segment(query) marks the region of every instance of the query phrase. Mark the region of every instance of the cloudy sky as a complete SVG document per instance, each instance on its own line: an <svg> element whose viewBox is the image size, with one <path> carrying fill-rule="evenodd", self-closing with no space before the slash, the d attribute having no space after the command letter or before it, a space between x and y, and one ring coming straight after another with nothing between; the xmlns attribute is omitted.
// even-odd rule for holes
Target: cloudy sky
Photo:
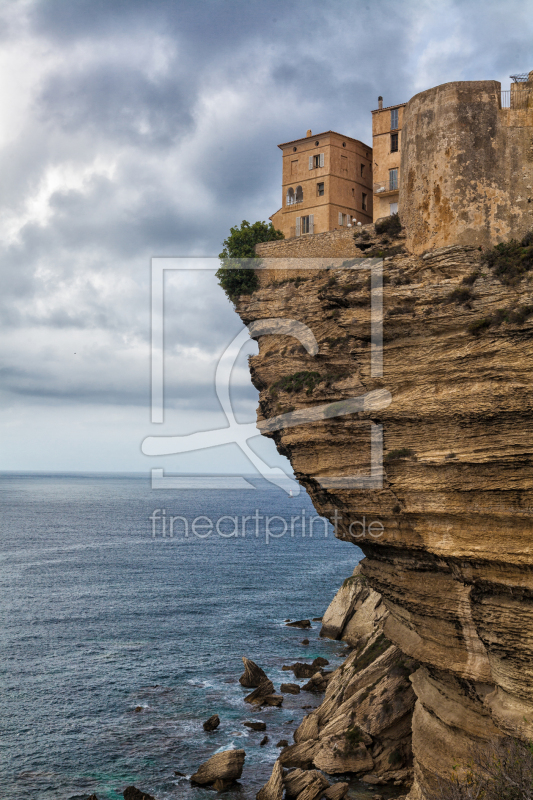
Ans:
<svg viewBox="0 0 533 800"><path fill-rule="evenodd" d="M533 0L389 0L328 2L308 0L3 0L0 5L0 257L2 270L0 364L1 439L0 470L54 470L141 471L156 466L168 471L252 471L234 445L189 456L145 457L139 448L143 438L155 432L181 434L225 424L212 386L216 358L242 327L211 272L185 273L168 278L167 413L164 427L151 425L149 409L150 256L217 256L231 225L268 218L280 205L281 154L276 145L312 131L336 130L371 143L371 111L382 93L386 105L408 100L415 92L452 80L498 79L507 88L510 74L532 69ZM254 419L256 399L242 358L234 375L234 405L241 421ZM271 463L281 463L269 441L255 445Z"/></svg>

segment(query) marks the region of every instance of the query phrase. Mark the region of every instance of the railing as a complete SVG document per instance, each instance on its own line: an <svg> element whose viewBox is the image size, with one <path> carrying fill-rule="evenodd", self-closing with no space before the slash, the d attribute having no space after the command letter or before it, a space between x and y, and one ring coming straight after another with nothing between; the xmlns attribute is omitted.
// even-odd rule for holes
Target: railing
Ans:
<svg viewBox="0 0 533 800"><path fill-rule="evenodd" d="M520 89L512 90L501 90L501 108L504 109L508 108L520 110L533 109L533 91L530 89Z"/></svg>
<svg viewBox="0 0 533 800"><path fill-rule="evenodd" d="M398 178L394 179L390 179L385 181L375 182L373 184L373 194L381 194L387 192L398 191Z"/></svg>

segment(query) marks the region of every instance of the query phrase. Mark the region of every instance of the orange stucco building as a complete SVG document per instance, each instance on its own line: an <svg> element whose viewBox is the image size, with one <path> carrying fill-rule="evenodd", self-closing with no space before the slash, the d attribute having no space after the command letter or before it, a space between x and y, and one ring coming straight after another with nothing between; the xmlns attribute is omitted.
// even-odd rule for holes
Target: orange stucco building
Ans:
<svg viewBox="0 0 533 800"><path fill-rule="evenodd" d="M353 224L353 219L364 224L372 222L372 148L359 141L332 131L314 135L308 130L306 137L278 145L283 154L282 207L270 218L275 228L282 231L287 238L339 229Z"/></svg>
<svg viewBox="0 0 533 800"><path fill-rule="evenodd" d="M383 97L378 97L379 108L372 112L373 162L373 221L388 216L399 211L399 198L401 147L401 133L405 103L383 108Z"/></svg>

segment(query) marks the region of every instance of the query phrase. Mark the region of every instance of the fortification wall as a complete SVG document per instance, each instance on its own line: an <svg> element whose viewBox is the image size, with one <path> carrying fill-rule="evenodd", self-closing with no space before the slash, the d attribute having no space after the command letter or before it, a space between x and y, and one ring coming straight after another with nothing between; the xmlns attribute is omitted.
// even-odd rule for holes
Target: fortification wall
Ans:
<svg viewBox="0 0 533 800"><path fill-rule="evenodd" d="M353 238L354 228L347 228L342 230L330 231L316 234L304 235L295 238L263 243L256 245L256 252L259 257L282 258L321 257L352 257L361 256L361 252L356 246Z"/></svg>
<svg viewBox="0 0 533 800"><path fill-rule="evenodd" d="M519 237L533 227L533 96L528 108L519 110L500 108L500 83L496 81L450 82L415 95L405 107L403 122L400 198L401 218L407 237L407 246L414 253L453 244L472 245L486 247L513 237Z"/></svg>

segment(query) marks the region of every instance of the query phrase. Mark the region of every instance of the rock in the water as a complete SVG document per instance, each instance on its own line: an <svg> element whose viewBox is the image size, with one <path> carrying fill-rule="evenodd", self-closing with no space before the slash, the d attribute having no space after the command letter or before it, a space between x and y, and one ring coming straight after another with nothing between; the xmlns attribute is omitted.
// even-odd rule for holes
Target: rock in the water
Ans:
<svg viewBox="0 0 533 800"><path fill-rule="evenodd" d="M241 657L244 664L245 670L239 679L240 684L246 688L254 688L259 686L262 681L268 680L268 678L264 671L255 663L245 657Z"/></svg>
<svg viewBox="0 0 533 800"><path fill-rule="evenodd" d="M203 723L203 729L208 732L216 730L220 723L220 717L216 714L213 715L207 720Z"/></svg>
<svg viewBox="0 0 533 800"><path fill-rule="evenodd" d="M318 657L313 660L312 665L314 667L318 668L329 665L329 661L326 659L322 657Z"/></svg>
<svg viewBox="0 0 533 800"><path fill-rule="evenodd" d="M310 678L318 671L315 667L310 664L300 663L302 662L297 662L289 667L294 673L295 677L299 679L306 678Z"/></svg>
<svg viewBox="0 0 533 800"><path fill-rule="evenodd" d="M256 796L256 800L282 800L284 792L283 775L283 770L280 762L278 759L274 765L270 779L261 789Z"/></svg>
<svg viewBox="0 0 533 800"><path fill-rule="evenodd" d="M265 697L274 694L274 684L267 678L260 683L256 689L244 698L245 702L255 705L262 705Z"/></svg>
<svg viewBox="0 0 533 800"><path fill-rule="evenodd" d="M268 735L265 735L262 739L260 743L260 746L263 746L267 744L269 740L269 739Z"/></svg>
<svg viewBox="0 0 533 800"><path fill-rule="evenodd" d="M185 773L184 773L180 771L175 770L174 773L175 776L180 777L186 777Z"/></svg>
<svg viewBox="0 0 533 800"><path fill-rule="evenodd" d="M86 800L98 800L97 796L95 795L97 794L93 794Z"/></svg>
<svg viewBox="0 0 533 800"><path fill-rule="evenodd" d="M143 707L142 706L138 706L136 707L135 707L134 711L138 713L143 711Z"/></svg>
<svg viewBox="0 0 533 800"><path fill-rule="evenodd" d="M309 645L309 639L305 638L306 639L302 640L302 644L305 645Z"/></svg>
<svg viewBox="0 0 533 800"><path fill-rule="evenodd" d="M300 687L298 684L290 683L285 683L280 685L280 691L285 694L300 694Z"/></svg>
<svg viewBox="0 0 533 800"><path fill-rule="evenodd" d="M201 765L197 772L191 778L191 783L201 785L215 784L215 781L232 782L241 777L245 758L245 750L240 750L229 750L217 753ZM132 797L131 800L138 800ZM130 800L130 798L125 798L125 800Z"/></svg>
<svg viewBox="0 0 533 800"><path fill-rule="evenodd" d="M263 731L267 729L266 723L262 722L245 721L243 724L247 727L253 730L258 731Z"/></svg>
<svg viewBox="0 0 533 800"><path fill-rule="evenodd" d="M289 744L288 740L284 739L280 739L276 745L277 748L284 748L289 746Z"/></svg>
<svg viewBox="0 0 533 800"><path fill-rule="evenodd" d="M327 798L327 800L342 800L347 793L349 788L349 784L344 782L340 782L332 785L324 792L324 798Z"/></svg>
<svg viewBox="0 0 533 800"><path fill-rule="evenodd" d="M280 707L283 702L283 695L277 695L273 694L267 696L263 698L262 705L266 705L276 707Z"/></svg>
<svg viewBox="0 0 533 800"><path fill-rule="evenodd" d="M311 625L311 621L309 619L305 619L287 623L286 625L287 627L291 627L303 629L308 629L312 627Z"/></svg>
<svg viewBox="0 0 533 800"><path fill-rule="evenodd" d="M312 618L312 621L320 622L322 621L322 617L314 617L316 618Z"/></svg>
<svg viewBox="0 0 533 800"><path fill-rule="evenodd" d="M156 800L153 796L141 791L133 786L129 786L124 790L123 794L124 800Z"/></svg>
<svg viewBox="0 0 533 800"><path fill-rule="evenodd" d="M300 769L296 769L285 776L284 783L287 798L296 798L304 800L317 800L323 796L324 790L329 787L329 783L325 777L316 770L312 770L308 771Z"/></svg>
<svg viewBox="0 0 533 800"><path fill-rule="evenodd" d="M328 684L329 677L332 673L328 675L318 672L313 675L307 684L305 684L301 690L316 693L320 693L325 692Z"/></svg>

